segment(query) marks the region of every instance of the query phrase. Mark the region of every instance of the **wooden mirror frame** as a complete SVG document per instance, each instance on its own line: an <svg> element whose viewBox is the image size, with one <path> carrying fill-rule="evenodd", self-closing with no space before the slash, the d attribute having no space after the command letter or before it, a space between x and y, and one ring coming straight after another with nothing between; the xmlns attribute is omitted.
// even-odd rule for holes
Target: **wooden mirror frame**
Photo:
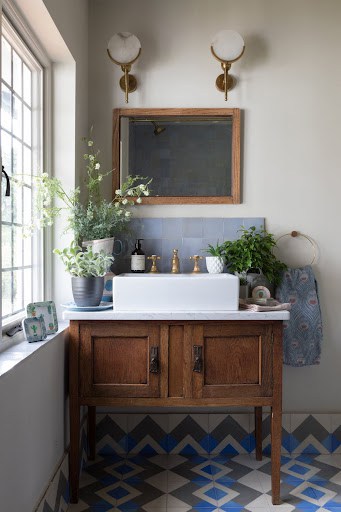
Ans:
<svg viewBox="0 0 341 512"><path fill-rule="evenodd" d="M146 108L132 109L113 109L113 182L113 197L116 190L120 188L120 125L121 117L138 117L167 116L185 116L232 117L232 150L231 173L231 195L227 196L153 196L143 197L143 204L240 204L240 109L222 109L178 108L144 109Z"/></svg>

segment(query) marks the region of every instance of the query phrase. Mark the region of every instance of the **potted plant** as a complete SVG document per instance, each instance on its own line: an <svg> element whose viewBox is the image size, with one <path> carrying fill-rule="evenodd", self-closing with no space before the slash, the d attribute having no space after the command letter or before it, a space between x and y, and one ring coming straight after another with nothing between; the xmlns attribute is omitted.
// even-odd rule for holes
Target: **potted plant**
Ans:
<svg viewBox="0 0 341 512"><path fill-rule="evenodd" d="M214 246L210 244L204 249L205 252L210 254L210 256L206 256L206 268L209 273L222 273L224 265L223 253L224 245L219 245L219 241L216 242L218 243Z"/></svg>
<svg viewBox="0 0 341 512"><path fill-rule="evenodd" d="M99 306L103 294L104 284L104 277L110 266L113 261L113 257L106 254L102 251L98 252L94 252L91 244L84 250L73 241L70 246L62 250L54 249L54 253L60 256L66 270L72 277L72 292L76 305L81 307L90 306Z"/></svg>
<svg viewBox="0 0 341 512"><path fill-rule="evenodd" d="M264 229L257 230L254 225L248 229L242 227L240 230L242 234L239 239L232 241L225 241L223 244L223 255L229 271L233 272L241 278L245 280L250 269L258 269L265 277L269 287L279 285L281 272L287 268L285 264L278 260L273 253L273 249L276 245L275 236Z"/></svg>
<svg viewBox="0 0 341 512"><path fill-rule="evenodd" d="M112 200L108 200L102 197L100 186L104 178L112 173L112 171L101 173L101 165L99 161L99 150L95 150L93 138L83 138L89 151L83 155L86 162L86 176L84 180L87 196L85 203L80 203L80 188L78 187L72 191L67 192L58 178L50 177L45 172L35 178L37 191L36 208L38 218L30 228L34 230L37 223L41 227L51 226L63 210L68 212L66 231L72 230L77 244L81 246L85 242L85 246L100 240L110 239L111 250L107 251L111 254L113 249L113 239L116 233L124 231L127 227L132 217L132 208L142 202L142 196L150 195L149 186L151 180L140 175L128 176L121 188L116 190Z"/></svg>

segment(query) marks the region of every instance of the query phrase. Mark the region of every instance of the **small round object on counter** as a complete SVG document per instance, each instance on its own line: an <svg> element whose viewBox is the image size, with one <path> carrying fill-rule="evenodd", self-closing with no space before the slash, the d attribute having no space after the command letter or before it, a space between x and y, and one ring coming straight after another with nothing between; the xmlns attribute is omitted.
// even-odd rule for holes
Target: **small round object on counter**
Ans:
<svg viewBox="0 0 341 512"><path fill-rule="evenodd" d="M269 299L271 296L270 290L267 287L263 286L256 286L252 291L252 298L257 299Z"/></svg>

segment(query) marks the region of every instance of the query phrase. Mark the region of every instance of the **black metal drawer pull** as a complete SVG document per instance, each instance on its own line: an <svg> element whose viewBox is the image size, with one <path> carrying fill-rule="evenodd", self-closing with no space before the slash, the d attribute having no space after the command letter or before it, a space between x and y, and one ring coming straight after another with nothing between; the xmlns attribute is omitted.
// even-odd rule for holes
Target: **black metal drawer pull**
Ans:
<svg viewBox="0 0 341 512"><path fill-rule="evenodd" d="M201 373L203 368L202 353L202 346L193 345L193 352L194 362L193 371L196 372Z"/></svg>
<svg viewBox="0 0 341 512"><path fill-rule="evenodd" d="M150 363L149 372L152 373L159 373L159 362L158 347L156 346L152 346L150 349Z"/></svg>

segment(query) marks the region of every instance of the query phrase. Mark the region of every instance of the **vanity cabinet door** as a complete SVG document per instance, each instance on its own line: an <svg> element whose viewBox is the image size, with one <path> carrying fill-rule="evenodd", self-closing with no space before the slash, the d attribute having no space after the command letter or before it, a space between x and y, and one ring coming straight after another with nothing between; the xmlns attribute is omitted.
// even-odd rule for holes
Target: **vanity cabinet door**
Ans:
<svg viewBox="0 0 341 512"><path fill-rule="evenodd" d="M193 398L216 398L272 396L272 327L270 323L253 323L248 321L235 323L231 321L225 324L208 324L193 326L192 351L193 368L192 381L192 388Z"/></svg>
<svg viewBox="0 0 341 512"><path fill-rule="evenodd" d="M80 392L82 397L112 397L119 398L130 397L160 397L160 325L143 322L82 322L80 326Z"/></svg>

